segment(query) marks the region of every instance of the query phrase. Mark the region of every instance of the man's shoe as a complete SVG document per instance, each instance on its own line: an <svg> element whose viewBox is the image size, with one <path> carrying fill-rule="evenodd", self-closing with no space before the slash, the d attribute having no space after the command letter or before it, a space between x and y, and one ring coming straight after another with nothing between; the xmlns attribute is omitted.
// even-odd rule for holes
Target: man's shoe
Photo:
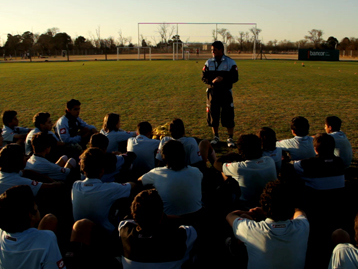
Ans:
<svg viewBox="0 0 358 269"><path fill-rule="evenodd" d="M235 146L234 140L232 138L228 138L227 140L227 144L229 148L234 148Z"/></svg>
<svg viewBox="0 0 358 269"><path fill-rule="evenodd" d="M213 145L215 145L220 141L219 137L216 136L213 138L213 141L212 139L210 143Z"/></svg>

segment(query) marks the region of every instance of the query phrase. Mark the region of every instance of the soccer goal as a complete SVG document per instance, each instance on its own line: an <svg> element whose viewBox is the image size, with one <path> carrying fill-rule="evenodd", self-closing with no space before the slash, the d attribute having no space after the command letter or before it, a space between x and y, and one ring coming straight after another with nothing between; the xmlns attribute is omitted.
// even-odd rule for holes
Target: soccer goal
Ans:
<svg viewBox="0 0 358 269"><path fill-rule="evenodd" d="M138 22L138 44L145 43L152 48L152 57L156 58L177 60L182 59L194 59L207 58L211 57L211 43L215 40L219 40L223 42L225 47L225 53L231 54L230 57L237 57L240 53L245 54L247 58L256 59L256 37L254 34L257 28L257 23L198 23L176 22ZM245 50L242 44L245 44Z"/></svg>

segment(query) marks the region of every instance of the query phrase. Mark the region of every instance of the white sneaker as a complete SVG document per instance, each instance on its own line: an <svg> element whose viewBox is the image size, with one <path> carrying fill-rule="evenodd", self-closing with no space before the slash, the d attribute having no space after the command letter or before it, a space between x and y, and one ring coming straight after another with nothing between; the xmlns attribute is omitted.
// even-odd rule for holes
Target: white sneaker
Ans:
<svg viewBox="0 0 358 269"><path fill-rule="evenodd" d="M228 138L227 140L227 144L229 148L234 148L235 146L234 140L232 138Z"/></svg>
<svg viewBox="0 0 358 269"><path fill-rule="evenodd" d="M213 141L212 139L210 143L213 145L217 144L220 140L219 137L215 136L214 135Z"/></svg>

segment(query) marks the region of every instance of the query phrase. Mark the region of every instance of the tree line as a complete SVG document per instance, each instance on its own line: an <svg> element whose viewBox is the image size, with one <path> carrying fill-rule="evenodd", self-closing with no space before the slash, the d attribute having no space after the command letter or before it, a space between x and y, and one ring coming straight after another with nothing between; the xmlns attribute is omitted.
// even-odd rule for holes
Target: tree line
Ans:
<svg viewBox="0 0 358 269"><path fill-rule="evenodd" d="M6 41L0 49L4 54L18 56L28 53L35 55L49 55L63 51L79 51L89 50L97 54L117 53L117 47L134 47L132 41L132 37L125 37L119 30L117 38L112 37L104 38L101 37L100 27L97 28L94 35L90 33L88 39L83 36L79 36L72 38L65 32L60 32L59 28L53 27L41 34L28 31L17 35L8 34ZM280 53L278 52L293 51L300 48L313 49L335 49L347 51L352 50L358 50L358 38L351 37L351 38L346 37L339 41L331 35L327 40L323 39L323 30L313 29L301 40L294 42L285 39L280 41L276 40L271 40L265 43L260 40L261 29L253 28L245 32L239 31L237 37L224 28L212 30L212 41L220 40L227 44L229 51L246 52L252 52L254 43L256 43L256 49ZM172 43L179 44L180 48L184 42L180 40L180 35L173 35L175 29L164 23L158 26L159 40L155 37L147 38L141 36L141 46L156 48L159 50L166 50L174 45Z"/></svg>

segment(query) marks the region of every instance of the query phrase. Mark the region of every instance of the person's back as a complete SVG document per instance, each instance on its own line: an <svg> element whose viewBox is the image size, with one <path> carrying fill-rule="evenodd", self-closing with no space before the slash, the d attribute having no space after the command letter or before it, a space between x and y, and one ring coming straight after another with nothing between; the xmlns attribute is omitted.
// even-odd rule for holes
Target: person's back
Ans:
<svg viewBox="0 0 358 269"><path fill-rule="evenodd" d="M192 251L194 243L197 237L197 234L194 228L190 226L178 226L168 225L166 216L163 212L163 203L157 191L153 189L141 192L135 198L131 206L131 212L134 220L126 220L121 222L119 226L119 234L123 249L122 263L124 268L182 268L182 265L190 259L190 252Z"/></svg>
<svg viewBox="0 0 358 269"><path fill-rule="evenodd" d="M289 139L281 140L276 143L276 146L284 151L288 152L290 154L291 160L300 160L310 158L316 155L314 151L313 144L313 138L308 135L309 129L309 125L308 120L303 117L298 117L292 118L291 124L291 128L292 134L296 137Z"/></svg>
<svg viewBox="0 0 358 269"><path fill-rule="evenodd" d="M227 176L231 176L238 181L241 191L241 195L240 200L244 202L246 206L251 207L256 206L258 203L260 195L267 182L274 180L277 178L276 168L274 160L270 157L264 156L262 158L261 141L256 135L241 135L238 140L237 144L239 152L243 159L243 161L235 162L230 162L222 161L222 172Z"/></svg>
<svg viewBox="0 0 358 269"><path fill-rule="evenodd" d="M103 183L100 178L101 178L104 172L104 154L102 150L95 148L89 148L81 156L81 169L85 172L86 178L84 181L77 181L73 184L72 191L73 217L75 221L86 218L101 226L110 233L115 229L114 225L109 221L109 213L111 207L115 201L121 198L129 197L131 190L131 184L107 183Z"/></svg>
<svg viewBox="0 0 358 269"><path fill-rule="evenodd" d="M55 216L48 214L41 221L40 216L32 191L28 186L21 185L9 189L0 196L0 215L3 216L0 220L0 268L14 268L18 269L37 268L65 268L57 243L56 237L53 231L48 229L52 229L56 230L57 220ZM38 228L44 230L39 230L35 228L39 222Z"/></svg>
<svg viewBox="0 0 358 269"><path fill-rule="evenodd" d="M170 124L170 132L172 136L173 137L165 137L161 140L159 145L158 150L156 157L156 159L162 162L163 160L161 156L161 151L165 143L170 140L175 140L179 141L184 145L185 155L185 163L188 165L193 165L202 162L202 157L201 157L199 148L198 144L194 138L190 137L185 137L185 130L183 120L175 118Z"/></svg>
<svg viewBox="0 0 358 269"><path fill-rule="evenodd" d="M334 116L330 116L325 119L325 131L334 138L335 142L335 146L334 155L342 158L343 161L346 169L349 167L352 161L352 147L349 141L344 132L340 131L342 122L338 117Z"/></svg>
<svg viewBox="0 0 358 269"><path fill-rule="evenodd" d="M137 129L138 136L128 139L127 144L127 152L134 152L137 156L133 163L132 171L139 175L137 178L147 172L154 168L155 168L155 155L157 151L160 141L155 139L151 139L152 131L152 126L147 122L142 122L138 124Z"/></svg>
<svg viewBox="0 0 358 269"><path fill-rule="evenodd" d="M277 141L276 137L276 133L271 128L267 127L264 127L259 130L257 134L261 141L262 148L263 152L262 151L262 156L267 156L272 158L275 162L276 167L277 175L279 174L281 170L282 160L282 149L276 147L276 141Z"/></svg>
<svg viewBox="0 0 358 269"><path fill-rule="evenodd" d="M308 238L309 234L309 224L304 212L294 208L295 204L293 200L291 191L287 184L277 180L267 184L261 197L260 202L262 207L253 209L249 211L235 211L227 215L227 220L232 227L235 237L241 242L245 244L248 255L248 268L304 268L305 264ZM251 218L258 219L265 219L261 221L256 221Z"/></svg>
<svg viewBox="0 0 358 269"><path fill-rule="evenodd" d="M196 212L202 208L201 197L202 199L201 188L203 175L198 168L185 165L185 152L182 142L171 140L164 144L162 152L163 160L167 163L166 167L155 168L142 176L139 180L142 180L143 185L152 185L156 188L164 203L164 213L171 215L181 215Z"/></svg>

